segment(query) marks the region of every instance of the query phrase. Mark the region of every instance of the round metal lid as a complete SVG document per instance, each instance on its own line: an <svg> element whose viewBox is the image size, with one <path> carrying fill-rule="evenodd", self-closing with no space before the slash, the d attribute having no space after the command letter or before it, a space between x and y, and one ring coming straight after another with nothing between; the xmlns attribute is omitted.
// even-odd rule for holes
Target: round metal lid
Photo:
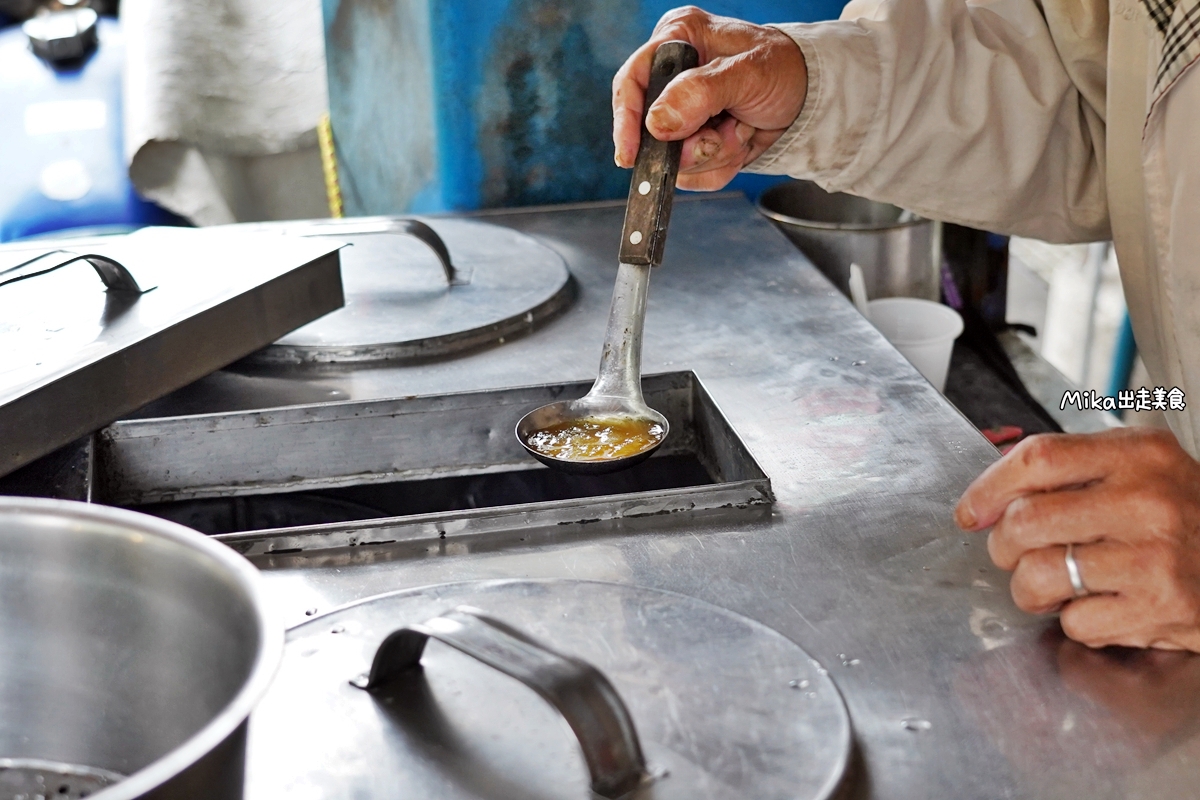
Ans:
<svg viewBox="0 0 1200 800"><path fill-rule="evenodd" d="M525 234L500 226L472 220L444 218L422 221L384 218L378 219L325 221L275 229L307 236L328 236L351 244L340 252L346 306L302 327L249 357L254 362L275 364L361 362L445 356L517 335L568 306L571 300L570 275L560 255Z"/></svg>
<svg viewBox="0 0 1200 800"><path fill-rule="evenodd" d="M842 699L826 671L794 643L758 622L689 597L629 585L569 580L483 581L425 587L371 598L299 625L288 633L283 667L250 721L246 798L253 800L282 797L425 798L595 799L596 774L612 767L629 748L601 741L585 721L605 703L604 693L572 693L572 674L589 684L590 662L623 700L645 758L644 778L631 793L604 793L642 800L676 798L739 798L805 800L831 797L841 781L849 756L852 729ZM375 656L392 650L420 668L396 669L376 689L357 689L384 672Z"/></svg>

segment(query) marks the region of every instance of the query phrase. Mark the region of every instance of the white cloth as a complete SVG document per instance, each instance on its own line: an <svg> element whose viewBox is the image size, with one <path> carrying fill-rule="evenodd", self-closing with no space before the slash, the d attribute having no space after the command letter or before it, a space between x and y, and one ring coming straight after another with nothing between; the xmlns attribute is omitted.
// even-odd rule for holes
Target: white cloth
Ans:
<svg viewBox="0 0 1200 800"><path fill-rule="evenodd" d="M120 10L127 43L124 101L126 156L132 180L138 192L200 225L256 220L325 217L328 211L316 135L317 122L328 107L320 0L124 0Z"/></svg>
<svg viewBox="0 0 1200 800"><path fill-rule="evenodd" d="M800 45L809 69L809 93L801 114L784 136L748 169L814 180L826 188L891 202L937 219L1057 242L1077 242L1113 238L1138 346L1154 384L1185 391L1186 411L1167 411L1168 421L1184 448L1200 456L1200 118L1200 79L1194 62L1184 67L1151 107L1163 36L1138 0L855 0L836 22L779 25Z"/></svg>

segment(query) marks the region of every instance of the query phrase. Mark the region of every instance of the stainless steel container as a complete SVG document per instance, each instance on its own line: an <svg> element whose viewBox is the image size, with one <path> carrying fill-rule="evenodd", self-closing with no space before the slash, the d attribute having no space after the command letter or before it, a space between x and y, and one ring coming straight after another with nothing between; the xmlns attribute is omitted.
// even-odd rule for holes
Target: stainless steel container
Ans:
<svg viewBox="0 0 1200 800"><path fill-rule="evenodd" d="M0 797L90 797L94 800L241 798L247 716L270 682L282 652L282 629L268 621L261 599L260 576L248 562L227 548L181 526L136 513L73 502L0 497L0 769Z"/></svg>
<svg viewBox="0 0 1200 800"><path fill-rule="evenodd" d="M862 266L869 298L905 296L937 301L940 295L941 223L923 218L895 206L843 193L828 193L813 182L792 181L772 187L761 195L758 206L844 294L849 295L849 272L851 262Z"/></svg>

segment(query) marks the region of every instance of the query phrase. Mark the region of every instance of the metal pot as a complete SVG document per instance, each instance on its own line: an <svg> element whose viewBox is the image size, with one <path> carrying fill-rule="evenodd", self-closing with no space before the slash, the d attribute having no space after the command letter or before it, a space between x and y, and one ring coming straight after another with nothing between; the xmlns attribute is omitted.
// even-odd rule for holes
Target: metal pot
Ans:
<svg viewBox="0 0 1200 800"><path fill-rule="evenodd" d="M858 263L863 269L869 298L904 296L937 301L940 295L941 223L923 218L898 207L843 193L829 193L813 182L791 181L772 187L761 195L758 206L844 294L849 295L849 272L851 263Z"/></svg>
<svg viewBox="0 0 1200 800"><path fill-rule="evenodd" d="M283 629L267 620L258 572L236 553L182 526L132 512L65 501L2 497L0 501L0 762L0 798L73 798L87 796L94 800L242 798L246 718L271 681L281 655Z"/></svg>

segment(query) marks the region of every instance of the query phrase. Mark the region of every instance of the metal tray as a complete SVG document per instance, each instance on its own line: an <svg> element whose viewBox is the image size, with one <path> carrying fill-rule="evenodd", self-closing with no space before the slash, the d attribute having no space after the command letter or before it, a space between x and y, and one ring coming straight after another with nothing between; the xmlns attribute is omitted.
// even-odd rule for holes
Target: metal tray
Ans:
<svg viewBox="0 0 1200 800"><path fill-rule="evenodd" d="M336 503L369 500L371 491L394 494L412 482L423 482L416 493L441 482L506 473L511 480L538 483L559 476L530 460L512 435L516 421L529 410L554 399L582 396L589 386L580 383L362 402L340 402L255 411L118 422L101 432L97 440L93 497L98 502L134 508L187 523L199 500L231 497L233 508L287 497L333 499ZM772 503L771 483L692 372L677 372L645 377L643 384L647 402L667 416L673 434L641 474L628 471L567 492L576 496L528 502L501 499L481 507L348 519L337 510L316 523L220 533L217 538L247 555L315 550L406 541L717 508L749 508Z"/></svg>
<svg viewBox="0 0 1200 800"><path fill-rule="evenodd" d="M246 231L151 228L105 240L48 240L0 247L0 442L0 476L5 475L129 413L240 358L343 304L337 243Z"/></svg>

